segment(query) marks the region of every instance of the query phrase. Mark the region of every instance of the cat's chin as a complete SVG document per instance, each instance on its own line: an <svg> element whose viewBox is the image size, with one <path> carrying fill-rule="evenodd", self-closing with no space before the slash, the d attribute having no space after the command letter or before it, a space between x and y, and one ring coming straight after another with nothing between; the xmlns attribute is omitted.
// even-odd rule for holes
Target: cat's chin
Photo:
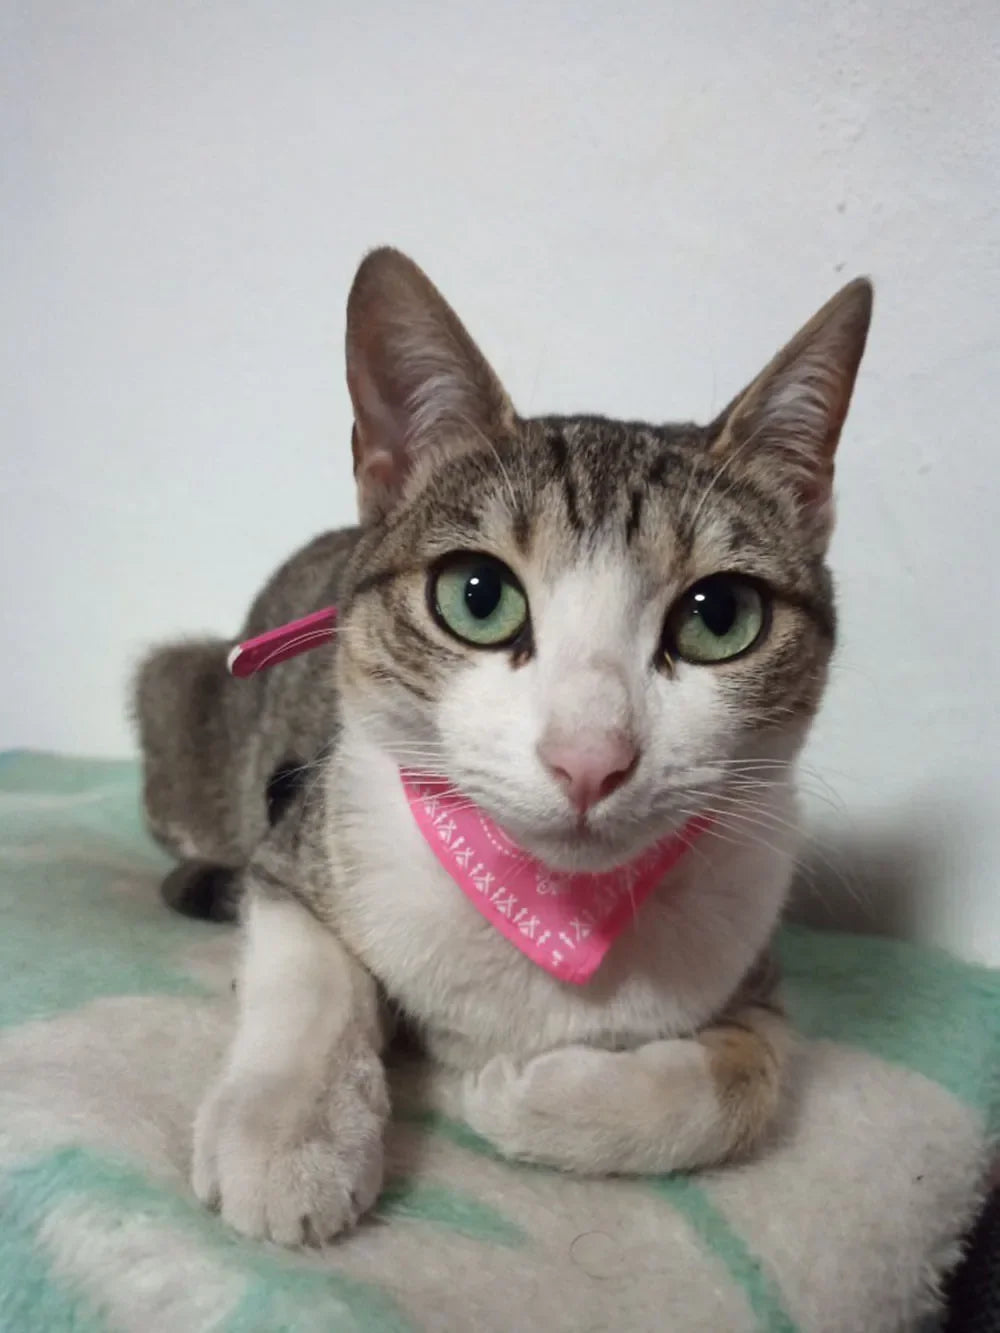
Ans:
<svg viewBox="0 0 1000 1333"><path fill-rule="evenodd" d="M552 870L565 873L604 873L620 868L641 856L654 845L677 832L680 826L679 822L675 826L654 828L638 832L633 827L627 835L607 830L575 825L559 830L517 830L507 826L507 831L523 850Z"/></svg>

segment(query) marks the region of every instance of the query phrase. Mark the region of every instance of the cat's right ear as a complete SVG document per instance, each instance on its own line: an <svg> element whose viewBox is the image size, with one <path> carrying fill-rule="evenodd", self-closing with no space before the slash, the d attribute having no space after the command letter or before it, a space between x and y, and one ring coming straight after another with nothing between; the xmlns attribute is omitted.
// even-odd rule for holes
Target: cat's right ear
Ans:
<svg viewBox="0 0 1000 1333"><path fill-rule="evenodd" d="M347 380L355 417L352 447L361 521L377 519L394 503L416 459L426 451L473 446L511 428L514 411L500 382L452 309L419 267L395 249L383 248L371 252L360 265L348 299L346 343Z"/></svg>

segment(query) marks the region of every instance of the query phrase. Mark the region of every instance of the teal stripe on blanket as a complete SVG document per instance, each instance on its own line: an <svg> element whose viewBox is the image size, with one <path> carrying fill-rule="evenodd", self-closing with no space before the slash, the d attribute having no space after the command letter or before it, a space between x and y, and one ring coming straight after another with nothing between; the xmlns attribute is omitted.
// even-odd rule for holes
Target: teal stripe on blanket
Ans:
<svg viewBox="0 0 1000 1333"><path fill-rule="evenodd" d="M702 1187L691 1177L678 1175L641 1183L638 1187L650 1189L667 1202L682 1216L705 1249L721 1264L744 1295L762 1333L797 1333L797 1327L785 1310L780 1292L746 1242L732 1227ZM406 1116L405 1120L469 1152L498 1161L504 1160L491 1145L464 1125L438 1112L420 1112ZM509 1169L548 1169L522 1166Z"/></svg>
<svg viewBox="0 0 1000 1333"><path fill-rule="evenodd" d="M106 1333L106 1326L87 1302L70 1292L53 1272L37 1241L38 1228L48 1214L48 1192L23 1189L8 1180L0 1185L0 1216L4 1220L0 1232L0 1330L9 1331L38 1329L50 1333Z"/></svg>
<svg viewBox="0 0 1000 1333"><path fill-rule="evenodd" d="M377 1215L385 1220L408 1219L434 1225L475 1240L516 1248L526 1243L526 1237L522 1229L490 1205L463 1191L409 1177L398 1177L389 1181L384 1188L377 1205Z"/></svg>
<svg viewBox="0 0 1000 1333"><path fill-rule="evenodd" d="M0 1257L9 1241L7 1218L19 1220L14 1235L35 1240L35 1255L42 1254L37 1238L40 1227L58 1213L59 1203L69 1198L109 1205L122 1217L144 1216L162 1223L167 1234L174 1229L196 1237L200 1248L217 1264L245 1279L244 1295L219 1333L304 1333L319 1326L342 1333L415 1333L391 1296L378 1287L313 1264L304 1259L238 1236L194 1201L152 1181L131 1166L75 1146L56 1151L10 1172L0 1184L5 1224L0 1230ZM69 1322L4 1324L0 1328L42 1328L51 1333L98 1333L101 1325ZM9 1276L11 1291L22 1287L21 1274L7 1270L0 1261L0 1279ZM42 1294L55 1304L58 1293L51 1287ZM65 1309L72 1313L78 1308L67 1299Z"/></svg>
<svg viewBox="0 0 1000 1333"><path fill-rule="evenodd" d="M797 1327L785 1309L780 1291L739 1233L735 1231L704 1189L690 1177L678 1175L651 1182L651 1188L670 1203L687 1222L704 1246L726 1269L737 1286L743 1291L762 1333L797 1333Z"/></svg>
<svg viewBox="0 0 1000 1333"><path fill-rule="evenodd" d="M6 926L0 933L0 1027L48 1017L101 997L128 994L201 996L210 993L190 973L184 954L207 934L205 924L188 922L164 910L155 889L167 860L148 842L139 813L137 769L133 762L60 759L28 752L7 751L0 757L0 914Z"/></svg>
<svg viewBox="0 0 1000 1333"><path fill-rule="evenodd" d="M994 1055L1000 1047L1000 971L960 963L938 949L916 947L888 939L832 933L819 934L803 928L787 927L778 936L790 1012L797 1029L809 1038L831 1040L865 1050L888 1062L902 1065L931 1079L982 1116L992 1137L1000 1137L1000 1068Z"/></svg>
<svg viewBox="0 0 1000 1333"><path fill-rule="evenodd" d="M394 1112L394 1118L398 1123L409 1124L450 1142L479 1156L487 1157L499 1162L507 1161L491 1144L466 1125L434 1110L418 1110L412 1111L403 1110ZM519 1169L534 1169L520 1164Z"/></svg>
<svg viewBox="0 0 1000 1333"><path fill-rule="evenodd" d="M0 821L4 850L21 847L40 836L44 839L40 850L77 845L90 846L106 859L119 860L124 851L137 866L160 873L171 862L151 841L146 830L141 811L139 770L133 761L66 760L30 752L6 752L0 755Z"/></svg>
<svg viewBox="0 0 1000 1333"><path fill-rule="evenodd" d="M110 782L122 783L130 789L134 800L138 790L138 763L133 759L114 760L75 757L38 751L13 749L0 751L0 790L13 789L20 793L77 794L91 791Z"/></svg>
<svg viewBox="0 0 1000 1333"><path fill-rule="evenodd" d="M63 859L7 861L0 882L0 917L5 923L0 933L0 1026L6 1026L76 1008L92 999L118 994L207 996L210 992L189 974L178 954L195 939L198 927L169 916L156 902L154 881L150 880L147 894L115 890L106 866L87 865L85 860L70 855Z"/></svg>

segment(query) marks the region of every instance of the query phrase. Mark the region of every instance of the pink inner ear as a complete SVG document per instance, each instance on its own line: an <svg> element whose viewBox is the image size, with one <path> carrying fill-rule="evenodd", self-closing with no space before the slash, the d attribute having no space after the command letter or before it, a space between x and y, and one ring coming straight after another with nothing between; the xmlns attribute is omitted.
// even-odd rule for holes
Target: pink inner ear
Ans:
<svg viewBox="0 0 1000 1333"><path fill-rule="evenodd" d="M383 488L391 486L396 470L396 461L393 456L388 450L376 449L370 453L361 457L358 473L366 483Z"/></svg>
<svg viewBox="0 0 1000 1333"><path fill-rule="evenodd" d="M446 426L468 427L464 434L488 438L513 417L513 409L498 381L461 322L435 287L410 259L385 247L369 254L360 266L348 302L346 348L347 378L356 424L353 446L355 471L363 520L373 519L399 494L417 448L440 442Z"/></svg>

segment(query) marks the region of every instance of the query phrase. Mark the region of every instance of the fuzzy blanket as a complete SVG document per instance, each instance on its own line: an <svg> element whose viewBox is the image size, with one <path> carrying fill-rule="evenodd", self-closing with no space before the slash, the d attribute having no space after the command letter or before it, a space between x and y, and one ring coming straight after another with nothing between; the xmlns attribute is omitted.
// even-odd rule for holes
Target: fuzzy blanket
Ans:
<svg viewBox="0 0 1000 1333"><path fill-rule="evenodd" d="M296 1254L241 1240L198 1206L187 1187L189 1128L197 1100L224 1045L232 1015L233 932L169 915L155 891L165 864L140 830L136 767L11 753L0 757L0 1326L3 1333L200 1333L468 1330L671 1330L875 1333L919 1327L936 1309L939 1278L957 1258L958 1240L979 1206L988 1156L1000 1128L1000 974L965 966L935 952L881 940L788 929L781 940L792 1011L807 1040L798 1059L795 1097L770 1153L752 1164L690 1178L587 1182L505 1163L441 1110L434 1084L401 1077L390 1139L388 1185L375 1217L322 1254Z"/></svg>

